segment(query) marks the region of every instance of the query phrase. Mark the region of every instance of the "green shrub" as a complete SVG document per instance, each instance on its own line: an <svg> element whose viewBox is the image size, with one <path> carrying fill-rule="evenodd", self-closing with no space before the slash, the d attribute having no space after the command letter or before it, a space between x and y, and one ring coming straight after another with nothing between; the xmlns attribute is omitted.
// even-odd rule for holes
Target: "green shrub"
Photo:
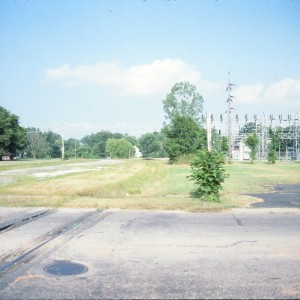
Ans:
<svg viewBox="0 0 300 300"><path fill-rule="evenodd" d="M210 152L206 150L201 150L195 157L191 164L191 168L192 174L188 178L193 181L194 181L197 186L194 192L195 196L200 197L204 200L211 201L219 201L219 192L222 188L222 184L227 176L229 175L225 174L225 169L223 168L224 162L223 155L215 152Z"/></svg>

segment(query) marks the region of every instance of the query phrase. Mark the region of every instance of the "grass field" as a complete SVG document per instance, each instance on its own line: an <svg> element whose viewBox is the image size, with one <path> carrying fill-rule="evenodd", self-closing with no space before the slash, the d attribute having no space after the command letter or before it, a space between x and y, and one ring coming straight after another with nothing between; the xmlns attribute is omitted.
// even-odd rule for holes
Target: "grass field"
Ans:
<svg viewBox="0 0 300 300"><path fill-rule="evenodd" d="M253 202L260 201L246 194L261 192L269 192L273 185L289 183L300 183L300 164L278 162L274 166L261 161L251 164L247 162L237 162L225 166L226 170L229 175L224 184L224 188L221 194L221 201L216 203L207 202L192 197L190 193L194 188L193 183L186 178L190 173L190 167L186 165L171 165L165 160L153 160L131 159L106 169L97 169L79 173L75 173L43 179L34 177L30 175L16 175L13 182L0 185L0 206L34 206L57 207L92 207L102 209L108 208L137 209L182 210L195 212L200 211L213 211L236 207L246 207ZM12 169L29 168L35 168L39 166L50 166L63 164L65 166L75 161L62 162L58 161L12 162L0 162L0 176L4 176L1 171Z"/></svg>

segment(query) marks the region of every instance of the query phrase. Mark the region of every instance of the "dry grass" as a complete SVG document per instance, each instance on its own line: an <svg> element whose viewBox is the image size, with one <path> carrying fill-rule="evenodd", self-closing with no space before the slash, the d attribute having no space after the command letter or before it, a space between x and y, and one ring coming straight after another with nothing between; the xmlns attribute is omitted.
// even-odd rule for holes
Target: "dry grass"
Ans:
<svg viewBox="0 0 300 300"><path fill-rule="evenodd" d="M0 206L38 206L61 207L92 207L102 209L108 208L137 209L181 210L192 211L215 211L235 207L244 207L258 200L246 194L262 192L269 192L271 185L289 183L300 183L300 163L278 163L274 165L263 163L235 163L231 165L226 165L226 169L230 176L225 182L223 191L221 193L221 202L213 203L203 201L191 197L190 193L194 188L193 183L187 180L186 176L190 174L190 169L188 165L169 165L165 160L129 160L113 168L76 173L45 179L39 179L29 176L19 176L15 182L0 186Z"/></svg>

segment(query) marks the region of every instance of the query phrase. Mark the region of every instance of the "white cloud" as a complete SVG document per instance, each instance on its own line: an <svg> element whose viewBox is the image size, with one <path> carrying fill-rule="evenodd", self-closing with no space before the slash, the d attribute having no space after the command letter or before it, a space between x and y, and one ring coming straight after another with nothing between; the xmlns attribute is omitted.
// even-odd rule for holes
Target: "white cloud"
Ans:
<svg viewBox="0 0 300 300"><path fill-rule="evenodd" d="M117 61L109 62L99 62L94 65L84 65L73 67L66 65L56 68L48 68L45 72L45 76L46 82L50 82L55 81L64 86L95 85L111 89L116 92L132 95L150 95L162 91L166 92L171 88L174 83L182 81L189 81L196 85L200 94L221 88L220 84L214 83L204 79L199 71L192 66L179 59L164 59L160 60L156 60L149 64L138 65L127 68L122 67Z"/></svg>
<svg viewBox="0 0 300 300"><path fill-rule="evenodd" d="M256 105L261 104L281 104L288 105L292 107L298 105L300 98L300 80L292 79L287 78L273 84L266 86L260 83L255 84L251 85L244 85L237 88L233 93L236 98L236 103Z"/></svg>
<svg viewBox="0 0 300 300"><path fill-rule="evenodd" d="M278 100L287 99L295 100L296 99L300 100L300 80L290 79L285 79L270 86L267 90L265 94L265 97L270 99L274 99L274 101Z"/></svg>
<svg viewBox="0 0 300 300"><path fill-rule="evenodd" d="M155 60L148 64L144 64L125 67L116 61L103 62L99 62L93 65L87 65L71 66L66 64L56 68L48 68L45 72L45 81L48 83L56 83L64 87L91 86L97 86L110 93L119 96L155 96L157 100L166 95L174 84L181 81L188 81L196 85L198 91L204 98L208 110L215 110L222 99L226 97L225 87L226 83L219 83L207 80L202 75L195 67L179 59L167 59ZM300 80L287 78L280 81L267 85L260 83L249 84L238 86L233 89L234 101L238 104L252 106L259 110L270 105L285 105L296 109L300 98Z"/></svg>
<svg viewBox="0 0 300 300"><path fill-rule="evenodd" d="M233 93L236 98L236 101L239 103L251 103L255 102L262 97L263 93L265 89L263 85L259 83L251 85L244 85L237 88Z"/></svg>

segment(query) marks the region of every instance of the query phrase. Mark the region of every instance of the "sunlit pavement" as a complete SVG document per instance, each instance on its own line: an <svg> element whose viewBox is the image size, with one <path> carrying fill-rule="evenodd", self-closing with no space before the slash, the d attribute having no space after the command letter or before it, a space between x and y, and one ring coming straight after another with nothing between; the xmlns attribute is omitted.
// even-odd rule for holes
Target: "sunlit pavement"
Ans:
<svg viewBox="0 0 300 300"><path fill-rule="evenodd" d="M299 210L235 210L224 213L206 213L196 214L181 212L127 211L109 210L98 212L91 210L62 209L52 212L48 212L14 228L3 230L0 236L0 251L3 266L16 257L50 238L48 242L15 263L0 272L0 299L65 299L184 298L300 298L300 225ZM81 274L62 275L45 272L56 268L51 265L58 262L81 264L84 268ZM0 208L0 223L5 224L10 216L16 219L34 212Z"/></svg>

